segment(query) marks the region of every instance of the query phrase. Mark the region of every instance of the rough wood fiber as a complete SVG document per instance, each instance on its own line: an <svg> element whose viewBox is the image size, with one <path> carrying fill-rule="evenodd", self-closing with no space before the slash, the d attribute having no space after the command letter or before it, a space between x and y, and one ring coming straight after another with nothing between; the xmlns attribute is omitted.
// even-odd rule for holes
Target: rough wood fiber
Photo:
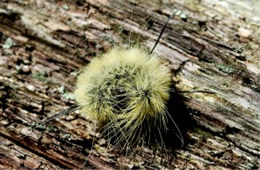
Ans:
<svg viewBox="0 0 260 170"><path fill-rule="evenodd" d="M99 1L87 0L68 1L64 0L55 1L35 0L5 0L0 2L0 107L0 168L42 168L47 169L72 168L76 169L81 167L102 169L129 168L161 168L232 169L258 169L260 152L260 53L259 49L260 39L260 24L259 3L255 1L216 0L154 1L147 2L106 0ZM199 93L185 93L174 97L169 104L171 113L186 136L185 141L185 146L169 153L173 157L160 153L154 158L152 151L144 148L137 148L133 151L136 155L120 153L116 149L108 153L106 142L96 133L94 124L74 113L44 126L37 123L59 111L69 107L74 103L70 93L74 90L75 75L91 58L104 52L114 45L127 45L131 42L137 41L151 48L155 41L164 23L173 10L178 14L175 18L171 20L155 52L169 60L169 66L173 71L173 78L176 88L181 91L192 90L208 90L215 94Z"/></svg>

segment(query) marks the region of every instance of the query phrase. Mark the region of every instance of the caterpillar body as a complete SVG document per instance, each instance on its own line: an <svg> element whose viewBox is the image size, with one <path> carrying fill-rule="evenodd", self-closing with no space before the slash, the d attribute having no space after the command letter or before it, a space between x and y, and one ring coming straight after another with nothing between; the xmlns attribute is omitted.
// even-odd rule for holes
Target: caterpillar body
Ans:
<svg viewBox="0 0 260 170"><path fill-rule="evenodd" d="M103 133L107 135L109 140L113 139L116 144L122 144L125 146L131 146L150 137L151 133L155 134L158 129L158 136L162 131L166 132L168 120L166 102L168 101L171 82L171 76L169 68L161 64L158 56L151 54L141 47L135 47L128 48L114 48L99 57L92 59L91 63L85 67L80 75L78 76L75 93L76 99L79 105L82 115L90 119L94 119L104 124ZM159 139L158 143L163 143Z"/></svg>

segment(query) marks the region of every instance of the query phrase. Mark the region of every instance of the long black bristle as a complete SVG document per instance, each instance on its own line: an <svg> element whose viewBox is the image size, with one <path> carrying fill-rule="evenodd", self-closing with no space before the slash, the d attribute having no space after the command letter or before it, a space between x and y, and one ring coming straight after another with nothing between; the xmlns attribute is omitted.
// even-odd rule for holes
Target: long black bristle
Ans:
<svg viewBox="0 0 260 170"><path fill-rule="evenodd" d="M159 42L159 40L160 40L162 35L164 31L167 26L167 25L171 18L173 18L175 16L174 12L173 14L169 16L167 21L165 23L156 41L151 51L150 52L151 55Z"/></svg>
<svg viewBox="0 0 260 170"><path fill-rule="evenodd" d="M49 122L49 121L53 121L52 120L57 118L63 115L69 114L70 113L79 109L80 106L76 104L67 109L63 110L57 114L54 115L49 118L48 118L40 124L45 124Z"/></svg>

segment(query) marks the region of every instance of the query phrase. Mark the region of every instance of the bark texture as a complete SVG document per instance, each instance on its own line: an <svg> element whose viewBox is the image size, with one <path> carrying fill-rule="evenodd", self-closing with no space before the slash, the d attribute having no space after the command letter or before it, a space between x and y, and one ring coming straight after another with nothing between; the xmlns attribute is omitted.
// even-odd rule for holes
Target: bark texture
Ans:
<svg viewBox="0 0 260 170"><path fill-rule="evenodd" d="M38 168L51 169L70 168L74 169L85 168L110 169L127 168L156 168L235 169L258 169L260 152L260 32L260 5L259 1L215 0L169 0L141 2L137 1L103 0L98 1L92 0L1 0L0 5L0 141L0 168L26 168L33 169ZM174 11L176 16L171 20L156 49L155 53L166 59L168 66L172 68L174 82L177 91L185 91L200 90L209 91L214 93L189 93L173 94L173 98L169 103L170 112L185 136L185 144L183 148L179 148L165 153L156 153L144 147L136 148L128 154L119 152L117 148L109 152L106 141L96 132L94 123L82 117L76 112L45 125L38 124L43 120L58 112L71 106L75 103L71 94L74 89L77 72L95 56L104 52L113 46L127 46L136 42L151 48L166 20Z"/></svg>

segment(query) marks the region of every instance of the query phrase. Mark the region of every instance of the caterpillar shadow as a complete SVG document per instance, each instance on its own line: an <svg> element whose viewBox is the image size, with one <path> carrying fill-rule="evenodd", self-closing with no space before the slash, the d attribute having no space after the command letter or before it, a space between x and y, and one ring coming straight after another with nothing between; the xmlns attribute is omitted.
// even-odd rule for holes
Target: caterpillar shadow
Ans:
<svg viewBox="0 0 260 170"><path fill-rule="evenodd" d="M174 87L171 88L173 89L170 94L170 98L167 104L168 110L169 115L172 119L169 118L167 128L168 126L169 130L166 134L163 134L163 138L165 143L166 148L170 148L175 149L183 147L187 144L189 140L187 138L187 131L193 127L195 126L195 121L190 118L189 113L190 111L183 103L185 99L178 93ZM179 135L178 132L181 135L183 140L181 140Z"/></svg>

